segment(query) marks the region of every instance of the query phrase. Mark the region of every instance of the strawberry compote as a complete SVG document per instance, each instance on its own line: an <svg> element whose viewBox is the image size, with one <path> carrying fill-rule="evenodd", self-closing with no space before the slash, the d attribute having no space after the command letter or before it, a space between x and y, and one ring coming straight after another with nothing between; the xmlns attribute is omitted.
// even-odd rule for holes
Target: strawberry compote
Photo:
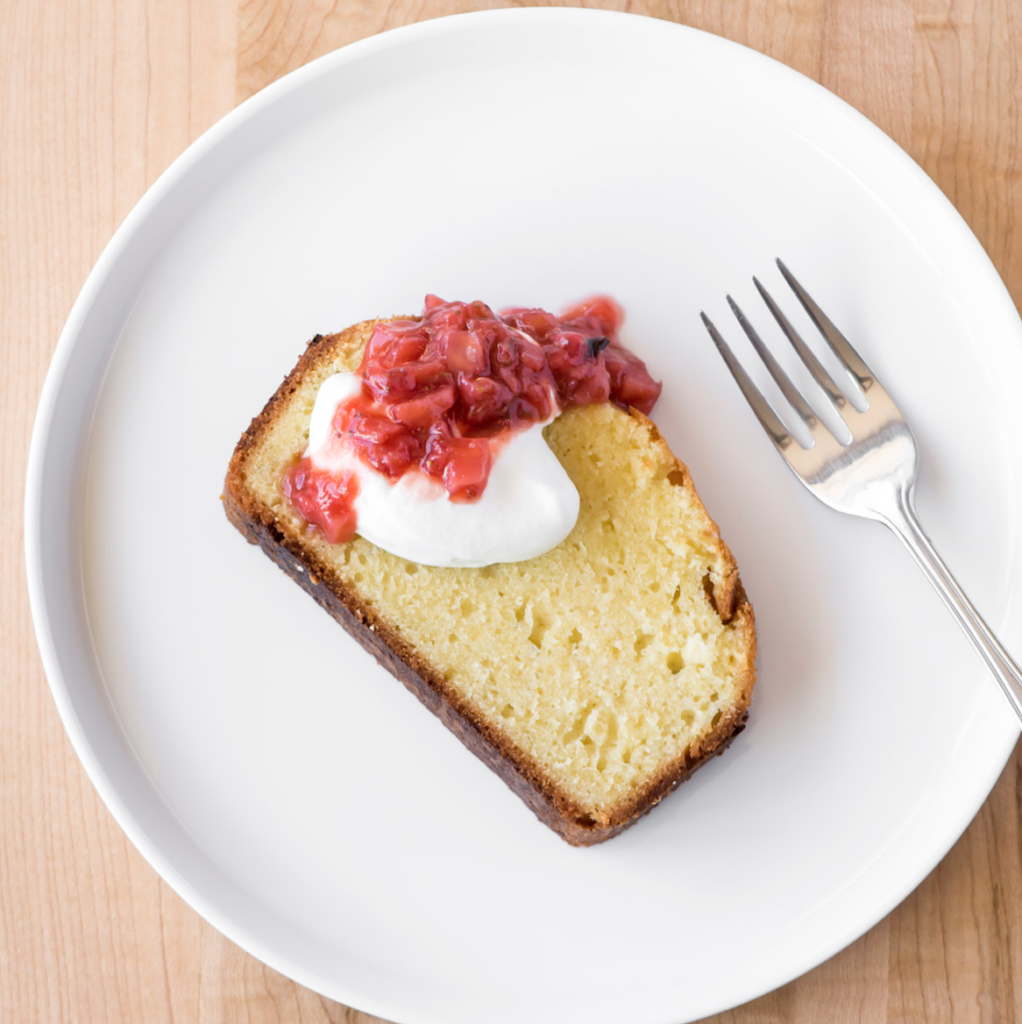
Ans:
<svg viewBox="0 0 1022 1024"><path fill-rule="evenodd" d="M363 462L393 481L414 470L441 484L452 502L471 502L483 495L495 453L512 433L547 422L568 407L608 402L650 413L662 386L651 378L643 361L619 345L617 333L624 315L620 306L608 297L599 296L572 307L558 317L541 309L513 308L497 314L483 303L446 302L429 294L420 319L380 322L375 326L357 372L361 392L340 403L332 420L333 433ZM331 544L349 540L356 531L355 499L359 485L354 473L339 478L336 472L319 469L308 455L289 470L284 479L285 495L308 522L320 526Z"/></svg>

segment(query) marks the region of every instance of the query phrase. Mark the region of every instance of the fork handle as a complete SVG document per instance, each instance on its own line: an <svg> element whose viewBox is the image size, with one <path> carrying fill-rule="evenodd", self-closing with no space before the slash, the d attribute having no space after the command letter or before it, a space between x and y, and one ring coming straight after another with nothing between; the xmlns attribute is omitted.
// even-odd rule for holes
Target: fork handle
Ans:
<svg viewBox="0 0 1022 1024"><path fill-rule="evenodd" d="M997 639L961 588L927 536L917 516L911 490L898 491L897 500L891 507L878 511L880 517L904 543L998 682L1017 716L1022 723L1022 671Z"/></svg>

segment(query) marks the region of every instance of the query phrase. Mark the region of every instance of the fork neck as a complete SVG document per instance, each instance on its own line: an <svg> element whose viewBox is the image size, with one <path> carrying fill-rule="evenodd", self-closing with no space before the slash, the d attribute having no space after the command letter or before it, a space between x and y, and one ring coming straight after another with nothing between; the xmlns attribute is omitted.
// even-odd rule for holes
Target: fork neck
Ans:
<svg viewBox="0 0 1022 1024"><path fill-rule="evenodd" d="M1022 721L1022 671L997 639L963 591L926 534L915 511L912 486L889 491L890 499L874 509L876 518L886 523L907 547L997 681L1018 718Z"/></svg>

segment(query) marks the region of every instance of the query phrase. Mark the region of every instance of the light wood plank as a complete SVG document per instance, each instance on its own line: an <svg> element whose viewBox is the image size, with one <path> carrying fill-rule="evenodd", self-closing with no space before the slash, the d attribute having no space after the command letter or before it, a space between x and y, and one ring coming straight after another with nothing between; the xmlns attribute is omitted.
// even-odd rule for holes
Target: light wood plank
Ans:
<svg viewBox="0 0 1022 1024"><path fill-rule="evenodd" d="M89 270L116 227L154 177L203 129L229 110L234 100L237 8L230 3L77 2L48 1L0 4L0 261L0 318L5 371L0 377L0 421L5 451L0 473L0 643L5 668L0 703L0 1021L185 1021L198 1001L199 981L191 959L186 970L173 970L182 946L167 955L167 938L193 946L204 925L189 911L176 935L164 933L160 908L166 889L122 835L88 782L63 732L39 666L25 595L21 511L27 445L39 389L62 324Z"/></svg>

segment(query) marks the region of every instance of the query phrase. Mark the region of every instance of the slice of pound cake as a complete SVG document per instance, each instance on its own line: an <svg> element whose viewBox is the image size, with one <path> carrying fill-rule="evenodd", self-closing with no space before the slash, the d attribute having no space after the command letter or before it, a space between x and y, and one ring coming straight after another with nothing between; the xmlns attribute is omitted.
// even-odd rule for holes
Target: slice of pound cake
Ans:
<svg viewBox="0 0 1022 1024"><path fill-rule="evenodd" d="M317 337L238 443L229 467L223 497L229 521L264 551L516 792L545 824L576 846L610 839L645 814L711 756L721 753L744 727L755 681L756 637L753 614L731 553L704 508L687 471L640 408L649 408L659 392L643 393L645 367L612 338L616 325L576 317L554 339L527 310L496 317L486 306L427 302L426 318L433 325L453 307L462 310L443 365L431 362L434 342L418 318L360 323L339 334ZM496 466L503 457L492 420L472 420L471 396L498 394L477 379L506 380L510 395L499 413L505 426L513 412L541 436L578 494L560 501L572 514L549 551L489 563L474 550L461 563L438 565L432 553L406 557L366 540L351 495L368 493L376 475L396 477L389 452L413 460L418 492L453 509L485 509L479 491L498 493ZM324 421L361 445L374 423L369 470L316 490L313 503L303 466ZM416 337L415 367L434 366L427 390L401 369L401 383L432 402L429 411L409 400L396 409L380 388L399 379L373 355L409 344ZM408 436L383 435L365 408L313 416L322 384L362 372L354 390L390 423L405 424ZM547 404L535 382L551 371L536 360L535 376L498 378L496 364L530 364L529 337L540 337L553 369ZM507 335L487 335L473 309L509 325ZM604 371L609 384L595 398L590 377ZM481 337L494 347L485 359L472 339ZM630 386L628 359L642 369ZM533 538L542 529L529 521L523 531ZM509 336L522 348L508 356Z"/></svg>

